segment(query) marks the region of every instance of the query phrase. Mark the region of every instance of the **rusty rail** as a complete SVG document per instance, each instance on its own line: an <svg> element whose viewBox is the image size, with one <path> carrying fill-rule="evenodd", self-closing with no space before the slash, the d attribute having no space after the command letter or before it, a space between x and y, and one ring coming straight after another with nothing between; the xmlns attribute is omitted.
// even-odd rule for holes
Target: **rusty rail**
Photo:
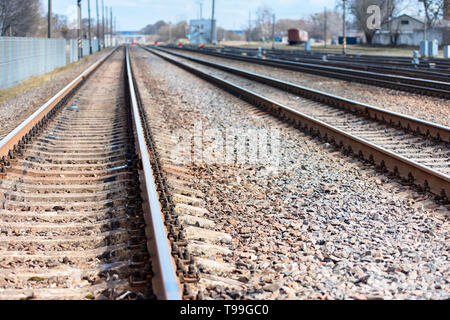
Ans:
<svg viewBox="0 0 450 320"><path fill-rule="evenodd" d="M136 96L136 89L134 83L128 47L126 53L127 76L128 80L133 122L137 144L137 151L141 161L142 166L141 175L141 190L143 197L143 204L144 216L146 224L146 233L148 241L147 245L152 258L152 266L154 274L153 285L153 289L156 296L161 299L174 300L181 300L180 284L176 274L176 268L172 258L166 229L164 225L162 212L153 172L150 162L150 156L147 144L149 133L145 131L141 115L142 109Z"/></svg>

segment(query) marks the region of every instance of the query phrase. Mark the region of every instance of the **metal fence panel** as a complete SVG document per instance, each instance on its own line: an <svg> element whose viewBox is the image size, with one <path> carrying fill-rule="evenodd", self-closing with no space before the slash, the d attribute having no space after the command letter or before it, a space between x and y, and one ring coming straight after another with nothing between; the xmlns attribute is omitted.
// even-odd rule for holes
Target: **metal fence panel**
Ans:
<svg viewBox="0 0 450 320"><path fill-rule="evenodd" d="M70 54L69 63L74 63L72 62L78 61L78 44L77 39L70 39L66 41L70 42L69 43L69 52Z"/></svg>
<svg viewBox="0 0 450 320"><path fill-rule="evenodd" d="M59 39L31 38L7 37L0 37L0 89L7 88L18 84L24 80L32 76L39 75L50 72L57 68L62 67L66 64L65 51L65 39Z"/></svg>
<svg viewBox="0 0 450 320"><path fill-rule="evenodd" d="M0 89L4 89L18 84L31 76L41 75L47 73L71 63L78 61L78 43L77 39L71 39L67 40L63 39L31 38L25 37L0 37ZM83 56L89 56L89 40L82 39ZM97 52L99 39L92 39L92 53Z"/></svg>
<svg viewBox="0 0 450 320"><path fill-rule="evenodd" d="M84 57L88 55L89 55L89 40L87 39L83 39L82 42L82 56Z"/></svg>

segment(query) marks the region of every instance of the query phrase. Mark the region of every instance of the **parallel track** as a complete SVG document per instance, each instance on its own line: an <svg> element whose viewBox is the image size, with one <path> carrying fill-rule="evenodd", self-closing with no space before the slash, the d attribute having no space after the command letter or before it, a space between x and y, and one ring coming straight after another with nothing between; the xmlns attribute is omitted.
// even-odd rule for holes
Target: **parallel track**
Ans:
<svg viewBox="0 0 450 320"><path fill-rule="evenodd" d="M450 99L450 85L448 81L442 81L430 80L419 78L368 71L323 65L315 63L304 63L272 58L263 59L254 57L244 56L240 54L215 52L207 50L199 50L188 48L183 48L173 47L173 49L184 50L230 59L243 61L258 64L271 66L286 69L292 71L297 71L350 81L352 81L399 90Z"/></svg>
<svg viewBox="0 0 450 320"><path fill-rule="evenodd" d="M306 61L329 63L341 64L343 66L359 68L365 69L367 67L371 67L386 71L390 70L395 73L398 71L409 71L416 72L425 76L434 74L439 75L444 75L450 73L450 60L439 58L420 58L418 67L414 67L412 63L412 58L408 57L400 57L351 54L344 55L335 53L317 52L307 52L299 50L296 51L292 50L262 49L262 55L269 57L278 57L282 59L308 62ZM233 47L215 48L202 48L202 50L216 50L226 52L244 54L255 56L258 54L258 49ZM324 56L326 59L324 62Z"/></svg>
<svg viewBox="0 0 450 320"><path fill-rule="evenodd" d="M179 285L172 260L166 232L161 219L161 211L149 161L149 152L145 139L148 134L143 128L127 52L125 56L121 50L115 50L112 54L100 59L8 135L0 143L1 166L0 193L0 292L0 299L90 299L97 298L116 299L143 298L180 299Z"/></svg>
<svg viewBox="0 0 450 320"><path fill-rule="evenodd" d="M448 156L449 128L363 104L274 79L237 69L190 57L183 57L199 63L294 93L321 103L309 106L321 111L295 110L247 89L151 49L145 49L217 85L310 132L314 135L343 147L346 152L352 152L390 172L433 192L443 198L446 203L450 190L450 178L448 174ZM414 137L413 133L425 136L430 136L443 142L429 143L426 138ZM412 156L417 160L410 160ZM362 121L361 126L357 123Z"/></svg>

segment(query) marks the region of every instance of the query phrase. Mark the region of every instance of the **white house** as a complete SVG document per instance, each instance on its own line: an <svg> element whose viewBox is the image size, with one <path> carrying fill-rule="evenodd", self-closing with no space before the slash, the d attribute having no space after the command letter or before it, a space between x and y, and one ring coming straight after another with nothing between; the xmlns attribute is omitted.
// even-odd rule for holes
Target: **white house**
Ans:
<svg viewBox="0 0 450 320"><path fill-rule="evenodd" d="M425 17L408 15L404 14L381 25L381 29L375 33L372 43L375 44L389 45L390 44L403 45L418 46L421 41L425 39L425 29L424 31L425 23ZM438 40L439 45L442 45L444 40L443 35L449 27L449 21L445 20L442 20L432 24L432 28L428 27L426 31L426 36L427 40Z"/></svg>

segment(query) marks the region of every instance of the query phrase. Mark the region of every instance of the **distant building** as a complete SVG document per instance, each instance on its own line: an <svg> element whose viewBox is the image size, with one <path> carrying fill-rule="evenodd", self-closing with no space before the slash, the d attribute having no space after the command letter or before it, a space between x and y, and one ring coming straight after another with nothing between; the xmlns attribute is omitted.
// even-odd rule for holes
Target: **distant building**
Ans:
<svg viewBox="0 0 450 320"><path fill-rule="evenodd" d="M211 19L197 19L195 20L190 20L189 37L190 42L194 44L209 43L215 43L217 40L217 35L216 20L214 20L214 28L213 39L211 39Z"/></svg>
<svg viewBox="0 0 450 320"><path fill-rule="evenodd" d="M381 25L381 29L377 31L373 38L372 43L377 44L388 45L392 43L398 45L405 45L416 46L420 44L420 41L424 40L425 26L425 17L408 15L404 14ZM448 28L448 20L440 20L433 24L432 26L427 28L427 40L432 40L436 39L441 46L444 42L445 44Z"/></svg>
<svg viewBox="0 0 450 320"><path fill-rule="evenodd" d="M366 40L364 32L354 29L349 28L346 32L346 44L351 45L365 43ZM336 39L338 40L338 44L342 44L343 40L343 36L340 36Z"/></svg>
<svg viewBox="0 0 450 320"><path fill-rule="evenodd" d="M139 33L139 31L117 31L116 34L117 40L118 38L119 43L126 43L139 42L144 43L147 37L148 36Z"/></svg>
<svg viewBox="0 0 450 320"><path fill-rule="evenodd" d="M239 35L243 35L245 32L246 31L240 30L227 30L227 32L234 33Z"/></svg>

